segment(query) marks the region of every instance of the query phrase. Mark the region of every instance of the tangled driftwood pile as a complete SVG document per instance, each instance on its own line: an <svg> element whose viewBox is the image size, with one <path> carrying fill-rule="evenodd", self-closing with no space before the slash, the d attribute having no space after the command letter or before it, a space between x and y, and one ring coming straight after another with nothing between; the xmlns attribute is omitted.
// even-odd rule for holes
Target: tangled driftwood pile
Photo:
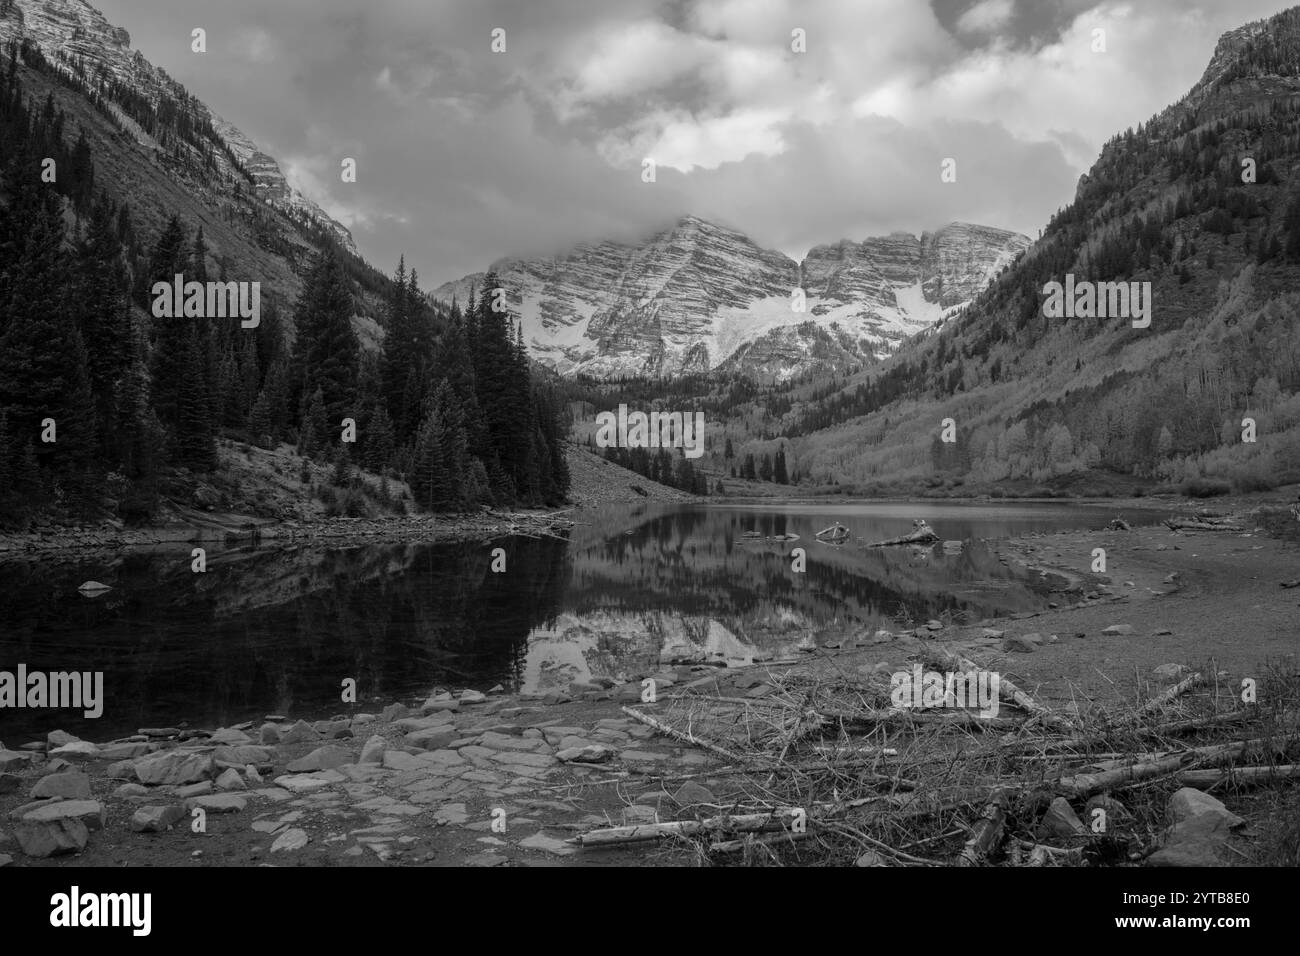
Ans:
<svg viewBox="0 0 1300 956"><path fill-rule="evenodd" d="M1263 786L1287 787L1300 779L1300 767L1291 762L1300 750L1300 681L1295 673L1269 676L1258 698L1269 705L1243 704L1209 672L1188 675L1159 694L1118 712L1050 710L1003 676L1000 683L1001 711L995 718L956 708L902 709L891 705L888 677L771 675L778 692L757 698L687 692L624 711L661 733L707 752L718 765L699 775L738 782L727 802L690 808L676 820L592 829L571 841L581 847L686 847L709 862L852 863L863 865L1109 865L1141 862L1166 840L1166 796L1179 787L1232 792ZM927 663L946 671L975 671L977 664L937 645L927 652Z"/></svg>

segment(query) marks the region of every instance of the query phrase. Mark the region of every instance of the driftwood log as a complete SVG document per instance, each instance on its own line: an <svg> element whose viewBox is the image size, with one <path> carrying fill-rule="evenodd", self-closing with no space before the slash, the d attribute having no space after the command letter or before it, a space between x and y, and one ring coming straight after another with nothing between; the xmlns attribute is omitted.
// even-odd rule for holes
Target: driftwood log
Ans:
<svg viewBox="0 0 1300 956"><path fill-rule="evenodd" d="M869 548L874 548L914 544L928 544L940 540L939 535L931 529L925 528L897 538L876 542L866 545Z"/></svg>

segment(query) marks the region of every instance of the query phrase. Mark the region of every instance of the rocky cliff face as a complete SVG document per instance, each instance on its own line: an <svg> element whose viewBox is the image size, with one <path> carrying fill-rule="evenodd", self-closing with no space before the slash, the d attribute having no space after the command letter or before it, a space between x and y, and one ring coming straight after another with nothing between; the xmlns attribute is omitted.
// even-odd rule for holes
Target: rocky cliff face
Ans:
<svg viewBox="0 0 1300 956"><path fill-rule="evenodd" d="M567 376L674 375L721 368L780 380L813 369L841 368L875 360L892 351L900 341L961 308L1030 242L1023 235L958 222L919 237L904 234L817 247L800 264L778 252L763 249L740 233L688 215L639 246L606 242L583 246L553 259L503 260L494 265L513 313L522 320L526 340L534 356ZM466 302L471 287L481 287L484 274L475 274L433 290L435 300ZM803 309L797 308L797 289L804 290Z"/></svg>
<svg viewBox="0 0 1300 956"><path fill-rule="evenodd" d="M188 113L198 127L211 126L220 143L230 151L214 150L213 159L220 174L247 173L259 198L290 215L325 228L349 251L356 252L350 232L290 185L278 164L236 127L211 112L164 71L152 65L140 52L131 50L129 32L108 22L101 13L84 0L0 0L0 44L25 40L35 43L47 59L70 72L77 72L92 86L118 81L156 106L167 99ZM119 117L141 144L156 150L164 149L151 135L119 111Z"/></svg>

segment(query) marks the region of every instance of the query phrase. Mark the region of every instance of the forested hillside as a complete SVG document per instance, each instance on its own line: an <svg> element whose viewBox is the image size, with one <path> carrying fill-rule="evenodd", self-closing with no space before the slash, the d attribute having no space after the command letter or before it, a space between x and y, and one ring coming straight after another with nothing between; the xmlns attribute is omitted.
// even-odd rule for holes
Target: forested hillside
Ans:
<svg viewBox="0 0 1300 956"><path fill-rule="evenodd" d="M31 44L10 44L0 59L0 488L0 525L22 528L38 517L146 522L166 500L186 503L196 477L217 467L219 440L296 444L301 454L335 465L331 496L342 513L408 504L379 500L352 475L357 465L410 482L416 507L451 511L489 503L550 504L562 500L568 485L558 404L533 377L510 317L471 300L467 308L433 309L403 265L389 280L340 245L331 232L261 204L212 162L211 143L162 100L133 111L161 142L173 144L172 163L160 163L124 132L122 113L74 71L51 63ZM229 318L155 318L150 289L180 273L187 281L262 282L261 318L252 328ZM115 175L134 164L134 179Z"/></svg>
<svg viewBox="0 0 1300 956"><path fill-rule="evenodd" d="M1255 490L1300 480L1300 34L1300 10L1225 35L1203 80L1185 98L1148 122L1111 140L1079 186L1075 200L1051 220L1040 239L992 284L963 315L831 392L800 403L784 418L783 433L795 441L801 468L817 483L1057 481L1095 469L1186 484ZM1044 318L1044 285L1068 274L1085 281L1150 282L1154 309L1150 328L1135 328L1126 319ZM955 442L941 440L942 421L955 424ZM1253 419L1257 433L1252 443L1243 419Z"/></svg>

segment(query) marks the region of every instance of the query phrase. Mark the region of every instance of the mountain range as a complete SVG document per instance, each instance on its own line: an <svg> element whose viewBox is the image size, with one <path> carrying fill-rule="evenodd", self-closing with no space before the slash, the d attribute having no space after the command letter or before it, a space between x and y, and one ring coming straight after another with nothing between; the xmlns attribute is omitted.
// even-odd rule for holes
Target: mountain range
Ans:
<svg viewBox="0 0 1300 956"><path fill-rule="evenodd" d="M718 371L780 382L814 370L843 369L871 364L896 350L904 339L956 314L1030 243L1025 236L999 229L956 222L919 237L905 233L817 246L799 263L777 251L763 249L741 232L688 215L639 244L594 241L552 258L502 259L492 265L510 311L521 319L525 342L534 358L566 376L585 375L593 378L656 377ZM487 274L477 273L438 287L429 294L435 302L467 302L472 289L481 290Z"/></svg>
<svg viewBox="0 0 1300 956"><path fill-rule="evenodd" d="M1180 99L1146 122L1113 137L1079 183L1074 200L1051 219L1034 245L954 319L930 336L918 337L875 367L823 387L813 384L782 395L786 412L774 430L792 443L795 466L818 482L989 488L1013 481L1065 485L1098 471L1163 481L1188 493L1258 490L1300 480L1300 183L1300 7L1223 34L1200 80ZM1053 319L1043 310L1047 287L1072 275L1080 282L1148 282L1154 309L1150 328L1134 328L1127 319ZM740 453L753 434L727 432ZM942 423L950 418L955 440L941 438Z"/></svg>

